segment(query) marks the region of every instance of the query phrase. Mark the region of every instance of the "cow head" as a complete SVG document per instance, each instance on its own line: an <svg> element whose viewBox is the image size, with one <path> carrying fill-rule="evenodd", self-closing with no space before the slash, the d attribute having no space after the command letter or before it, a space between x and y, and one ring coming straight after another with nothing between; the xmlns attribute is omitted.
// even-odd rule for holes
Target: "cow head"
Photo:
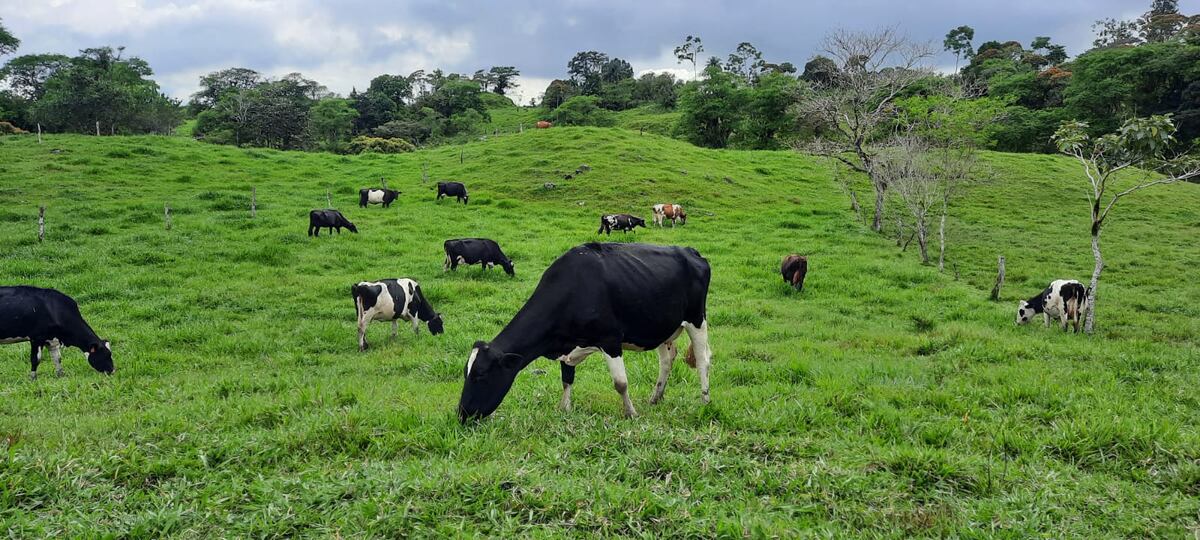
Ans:
<svg viewBox="0 0 1200 540"><path fill-rule="evenodd" d="M352 223L348 221L346 221L345 225L347 229L353 233L357 234L358 230L356 226Z"/></svg>
<svg viewBox="0 0 1200 540"><path fill-rule="evenodd" d="M500 263L505 272L511 277L515 277L515 263L509 259L506 259Z"/></svg>
<svg viewBox="0 0 1200 540"><path fill-rule="evenodd" d="M632 227L640 226L644 228L646 227L646 223L644 219L633 217L631 217L631 223Z"/></svg>
<svg viewBox="0 0 1200 540"><path fill-rule="evenodd" d="M435 314L434 318L427 321L427 325L429 330L432 335L438 335L444 332L443 320L440 314Z"/></svg>
<svg viewBox="0 0 1200 540"><path fill-rule="evenodd" d="M84 352L85 357L91 366L98 371L110 375L115 371L111 350L111 346L109 342L91 344Z"/></svg>
<svg viewBox="0 0 1200 540"><path fill-rule="evenodd" d="M458 408L458 414L461 422L465 423L469 420L486 418L496 410L510 389L517 375L523 366L521 355L503 352L482 341L476 341L464 370L464 384Z"/></svg>
<svg viewBox="0 0 1200 540"><path fill-rule="evenodd" d="M686 225L687 219L687 214L683 212L682 208L678 212L678 218L679 218L682 225Z"/></svg>
<svg viewBox="0 0 1200 540"><path fill-rule="evenodd" d="M1018 307L1015 323L1018 325L1022 325L1028 323L1036 313L1034 309L1028 305L1027 301L1021 300Z"/></svg>

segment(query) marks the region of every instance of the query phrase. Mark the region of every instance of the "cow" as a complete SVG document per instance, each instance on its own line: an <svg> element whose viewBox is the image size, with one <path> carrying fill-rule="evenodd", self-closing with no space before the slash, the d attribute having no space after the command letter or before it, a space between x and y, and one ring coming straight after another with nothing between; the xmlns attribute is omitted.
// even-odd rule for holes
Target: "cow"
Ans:
<svg viewBox="0 0 1200 540"><path fill-rule="evenodd" d="M499 264L510 277L515 276L514 263L504 254L499 246L494 240L479 238L466 238L464 239L453 239L444 241L444 249L446 256L444 264L444 271L455 270L459 264L480 264L485 271Z"/></svg>
<svg viewBox="0 0 1200 540"><path fill-rule="evenodd" d="M600 219L600 227L597 232L598 235L602 232L608 235L613 230L620 230L626 233L639 226L645 228L646 224L643 219L627 214L616 214L612 215L602 215Z"/></svg>
<svg viewBox="0 0 1200 540"><path fill-rule="evenodd" d="M569 411L576 366L594 352L604 355L615 389L622 399L625 417L637 415L627 391L627 379L622 350L657 350L659 362L658 378L649 402L655 404L662 398L677 351L674 342L684 330L692 341L684 360L698 371L702 403L709 403L709 369L711 358L705 309L711 274L709 263L693 248L629 243L589 243L572 248L547 267L531 297L497 336L490 342L476 341L464 367L464 384L458 407L460 422L484 418L496 411L521 371L539 357L559 360L563 390L560 406Z"/></svg>
<svg viewBox="0 0 1200 540"><path fill-rule="evenodd" d="M412 279L403 279L384 279L372 282L364 281L351 286L352 297L356 307L359 350L364 351L369 347L366 339L367 327L372 320L392 322L392 339L397 337L399 320L411 322L414 333L419 333L420 322L425 322L432 336L444 333L442 316L435 311L424 295L418 283Z"/></svg>
<svg viewBox="0 0 1200 540"><path fill-rule="evenodd" d="M547 129L552 127L553 125L551 122L547 121L538 121L535 125L537 129Z"/></svg>
<svg viewBox="0 0 1200 540"><path fill-rule="evenodd" d="M438 182L437 187L437 200L440 200L444 197L456 197L458 201L463 203L464 205L468 203L468 195L464 184L457 182Z"/></svg>
<svg viewBox="0 0 1200 540"><path fill-rule="evenodd" d="M1044 327L1049 327L1051 317L1059 318L1063 331L1068 331L1069 323L1073 324L1075 333L1079 332L1081 315L1085 310L1087 299L1087 289L1079 282L1075 280L1055 280L1043 291L1031 299L1021 301L1018 306L1016 324L1020 325L1028 323L1036 314L1043 313Z"/></svg>
<svg viewBox="0 0 1200 540"><path fill-rule="evenodd" d="M802 291L808 267L808 262L806 257L798 254L789 254L783 258L781 266L781 273L785 282L791 285L797 291Z"/></svg>
<svg viewBox="0 0 1200 540"><path fill-rule="evenodd" d="M38 368L44 348L49 348L54 363L57 377L64 374L61 362L61 350L63 346L79 348L91 366L99 372L111 375L115 370L113 362L110 343L97 336L81 315L78 305L72 298L56 290L25 286L0 287L0 344L8 344L28 341L31 345L30 360L31 367L30 378L36 381Z"/></svg>
<svg viewBox="0 0 1200 540"><path fill-rule="evenodd" d="M388 208L393 201L396 200L401 193L400 191L380 188L365 188L360 190L360 199L359 204L360 208L365 208L370 204L381 204L384 208Z"/></svg>
<svg viewBox="0 0 1200 540"><path fill-rule="evenodd" d="M654 218L654 223L660 227L662 227L665 219L671 219L673 228L678 220L681 224L686 225L687 217L686 213L681 205L666 203L664 204L657 204L652 207Z"/></svg>
<svg viewBox="0 0 1200 540"><path fill-rule="evenodd" d="M358 233L356 226L348 220L337 210L312 210L309 215L310 217L310 222L308 230L308 236L319 236L319 230L322 228L328 228L331 235L336 228L338 235L343 227L354 233Z"/></svg>

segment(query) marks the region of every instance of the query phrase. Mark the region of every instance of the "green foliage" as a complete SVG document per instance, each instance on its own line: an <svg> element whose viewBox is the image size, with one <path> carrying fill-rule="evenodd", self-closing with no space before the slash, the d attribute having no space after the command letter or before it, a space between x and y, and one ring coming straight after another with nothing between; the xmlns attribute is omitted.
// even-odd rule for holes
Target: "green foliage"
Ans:
<svg viewBox="0 0 1200 540"><path fill-rule="evenodd" d="M2 23L0 19L0 56L10 54L16 51L20 44L20 40L13 35Z"/></svg>
<svg viewBox="0 0 1200 540"><path fill-rule="evenodd" d="M347 147L347 152L351 154L369 153L392 154L411 152L415 150L415 146L406 140L399 138L392 138L361 136L357 136L352 139Z"/></svg>
<svg viewBox="0 0 1200 540"><path fill-rule="evenodd" d="M569 99L551 113L551 118L555 124L571 126L596 126L600 127L611 126L615 124L615 118L613 113L599 106L599 98L592 96L576 96Z"/></svg>
<svg viewBox="0 0 1200 540"><path fill-rule="evenodd" d="M796 121L792 108L800 97L801 89L798 80L791 76L778 73L766 73L758 77L757 84L746 90L746 101L743 112L744 117L739 126L737 137L739 147L757 149L776 148L780 146L779 136L794 130Z"/></svg>
<svg viewBox="0 0 1200 540"><path fill-rule="evenodd" d="M712 148L723 148L728 146L730 139L743 115L747 100L747 93L740 78L717 67L710 67L705 70L705 78L685 84L680 92L679 105L681 116L678 127L682 136L696 145Z"/></svg>
<svg viewBox="0 0 1200 540"><path fill-rule="evenodd" d="M972 42L976 33L973 28L969 26L964 25L953 29L948 32L943 42L943 46L944 50L952 52L955 56L957 61L964 58L969 58L975 54L973 49Z"/></svg>
<svg viewBox="0 0 1200 540"><path fill-rule="evenodd" d="M322 141L325 150L338 153L341 149L341 144L349 135L352 129L354 119L358 116L358 112L353 108L350 100L335 98L328 98L319 101L310 108L308 116L310 131L314 137Z"/></svg>
<svg viewBox="0 0 1200 540"><path fill-rule="evenodd" d="M965 142L975 148L995 148L997 134L1002 128L996 121L1005 117L1008 108L1003 100L987 97L975 99L956 99L944 94L919 95L898 99L895 104L898 112L897 127L917 126L919 135L940 147L953 147Z"/></svg>

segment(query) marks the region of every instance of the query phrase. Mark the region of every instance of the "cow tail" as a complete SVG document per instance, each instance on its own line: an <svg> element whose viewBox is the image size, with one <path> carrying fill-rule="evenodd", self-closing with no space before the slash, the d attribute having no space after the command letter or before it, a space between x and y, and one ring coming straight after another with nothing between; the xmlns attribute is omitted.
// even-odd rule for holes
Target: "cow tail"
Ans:
<svg viewBox="0 0 1200 540"><path fill-rule="evenodd" d="M361 295L357 285L352 285L351 288L352 294L355 304L357 318L360 322L364 311L363 307Z"/></svg>

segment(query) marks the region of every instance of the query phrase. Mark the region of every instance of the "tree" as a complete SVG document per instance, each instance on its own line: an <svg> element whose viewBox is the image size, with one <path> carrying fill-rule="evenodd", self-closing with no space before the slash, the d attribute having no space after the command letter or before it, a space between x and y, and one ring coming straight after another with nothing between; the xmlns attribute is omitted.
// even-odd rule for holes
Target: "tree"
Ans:
<svg viewBox="0 0 1200 540"><path fill-rule="evenodd" d="M1066 61L1068 57L1064 46L1053 44L1050 37L1044 36L1039 36L1034 39L1030 46L1030 50L1040 55L1048 65L1056 66ZM1040 68L1042 66L1035 66Z"/></svg>
<svg viewBox="0 0 1200 540"><path fill-rule="evenodd" d="M413 98L413 85L411 80L406 76L384 74L376 77L371 80L366 93L375 93L386 97L397 107L404 105Z"/></svg>
<svg viewBox="0 0 1200 540"><path fill-rule="evenodd" d="M837 63L833 60L825 56L818 55L815 56L805 64L801 79L814 84L826 87L830 87L839 75L840 69Z"/></svg>
<svg viewBox="0 0 1200 540"><path fill-rule="evenodd" d="M948 31L943 43L944 50L952 52L955 56L956 60L956 73L958 69L959 60L965 58L969 59L974 53L972 43L975 33L974 28L964 25Z"/></svg>
<svg viewBox="0 0 1200 540"><path fill-rule="evenodd" d="M674 48L674 54L677 59L677 63L682 63L688 60L693 66L694 78L698 77L697 68L697 59L704 50L701 39L699 37L688 35L685 39L684 43Z"/></svg>
<svg viewBox="0 0 1200 540"><path fill-rule="evenodd" d="M626 61L619 58L613 58L602 64L600 72L600 77L602 82L608 84L615 84L633 77L633 67Z"/></svg>
<svg viewBox="0 0 1200 540"><path fill-rule="evenodd" d="M48 79L60 70L70 65L70 58L64 55L54 54L34 54L16 57L10 60L0 71L0 81L4 81L15 94L28 100L39 100L45 92L45 84Z"/></svg>
<svg viewBox="0 0 1200 540"><path fill-rule="evenodd" d="M20 45L20 40L13 35L3 25L0 19L0 56L14 53Z"/></svg>
<svg viewBox="0 0 1200 540"><path fill-rule="evenodd" d="M317 102L309 111L309 128L315 137L323 141L325 149L331 152L337 152L341 150L341 144L348 136L352 129L354 119L358 116L358 112L353 108L351 100L336 98L328 98Z"/></svg>
<svg viewBox="0 0 1200 540"><path fill-rule="evenodd" d="M1088 292L1085 332L1093 333L1098 285L1104 265L1100 241L1104 223L1111 211L1122 198L1150 187L1200 177L1200 164L1186 157L1169 157L1168 153L1174 140L1175 127L1170 117L1165 115L1157 115L1146 118L1133 118L1124 122L1117 131L1093 138L1089 135L1087 123L1075 121L1064 123L1054 135L1053 139L1061 152L1076 159L1083 168L1089 183L1087 193L1091 214L1091 242L1094 259L1094 267ZM1131 182L1127 177L1117 177L1123 171L1142 178ZM1155 176L1153 170L1163 173Z"/></svg>
<svg viewBox="0 0 1200 540"><path fill-rule="evenodd" d="M209 73L200 78L200 90L192 95L190 105L196 113L214 106L226 92L250 89L256 86L263 81L261 74L251 69L236 67Z"/></svg>
<svg viewBox="0 0 1200 540"><path fill-rule="evenodd" d="M1178 8L1179 0L1152 0L1151 9L1142 16L1137 22L1139 29L1139 36L1144 42L1151 43L1165 42L1174 39L1188 22L1188 18L1180 13Z"/></svg>
<svg viewBox="0 0 1200 540"><path fill-rule="evenodd" d="M816 91L801 102L801 110L815 117L829 128L825 136L808 145L809 150L838 160L854 170L864 174L871 180L875 193L875 209L872 227L876 232L882 232L885 195L888 187L887 180L875 172L876 138L881 127L890 121L894 113L893 104L897 97L914 83L926 76L927 70L919 65L932 54L927 47L912 43L897 34L894 28L887 28L869 33L857 33L841 30L830 34L825 40L825 53L845 66L831 83L816 86Z"/></svg>
<svg viewBox="0 0 1200 540"><path fill-rule="evenodd" d="M748 82L754 82L765 64L762 58L763 54L749 42L742 42L736 48L734 52L729 55L724 67L725 71L738 75Z"/></svg>
<svg viewBox="0 0 1200 540"><path fill-rule="evenodd" d="M165 131L164 124L179 116L169 110L178 104L162 95L157 84L149 78L153 73L148 63L137 57L122 58L123 48L102 47L84 49L66 65L57 70L45 80L42 96L29 109L33 119L53 131L72 131L92 133L97 121L111 133L141 133Z"/></svg>
<svg viewBox="0 0 1200 540"><path fill-rule="evenodd" d="M718 65L706 68L705 77L684 85L679 97L679 109L681 113L677 128L687 139L695 144L712 148L723 148L727 146L731 137L743 116L746 96L741 79L734 75L724 71Z"/></svg>
<svg viewBox="0 0 1200 540"><path fill-rule="evenodd" d="M640 104L654 103L664 108L675 108L678 91L678 83L672 73L644 73L635 83L633 94L633 99Z"/></svg>
<svg viewBox="0 0 1200 540"><path fill-rule="evenodd" d="M1093 43L1094 48L1104 48L1136 45L1141 41L1138 35L1138 30L1136 22L1107 18L1096 21L1092 26L1097 35Z"/></svg>
<svg viewBox="0 0 1200 540"><path fill-rule="evenodd" d="M546 109L553 110L578 93L569 81L560 80L556 79L549 84L544 92L541 104Z"/></svg>
<svg viewBox="0 0 1200 540"><path fill-rule="evenodd" d="M599 93L602 83L601 74L603 66L610 60L606 54L596 51L584 51L576 54L568 63L568 73L574 86L580 89L581 93L585 95L594 95Z"/></svg>
<svg viewBox="0 0 1200 540"><path fill-rule="evenodd" d="M941 191L942 185L933 173L929 160L930 148L926 140L910 132L903 132L887 142L877 156L875 166L876 174L885 180L907 209L912 218L921 259L923 264L929 264L928 245L929 216L943 199Z"/></svg>
<svg viewBox="0 0 1200 540"><path fill-rule="evenodd" d="M608 127L615 124L615 119L612 113L600 107L598 103L599 99L594 96L576 96L569 99L555 110L553 118L556 123L564 125Z"/></svg>
<svg viewBox="0 0 1200 540"><path fill-rule="evenodd" d="M518 69L512 66L498 66L490 68L489 73L492 79L492 91L497 94L501 95L505 95L507 91L514 89L518 86L515 79L521 75Z"/></svg>
<svg viewBox="0 0 1200 540"><path fill-rule="evenodd" d="M790 112L800 95L800 84L796 78L778 73L768 73L760 76L756 85L745 90L745 115L739 130L739 138L746 147L758 149L776 148L778 144L778 136L792 128L796 122L795 116Z"/></svg>

